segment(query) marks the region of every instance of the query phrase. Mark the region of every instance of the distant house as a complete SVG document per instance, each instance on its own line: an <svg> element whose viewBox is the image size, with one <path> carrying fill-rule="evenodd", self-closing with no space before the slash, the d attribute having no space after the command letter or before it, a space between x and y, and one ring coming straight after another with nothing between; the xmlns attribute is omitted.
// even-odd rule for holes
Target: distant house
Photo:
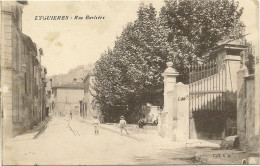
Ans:
<svg viewBox="0 0 260 166"><path fill-rule="evenodd" d="M54 114L59 115L69 115L70 111L72 111L73 115L77 115L76 116L80 115L80 101L83 99L84 95L84 85L82 81L80 82L77 81L77 79L74 79L73 82L66 84L57 85L52 87L52 92L54 95Z"/></svg>
<svg viewBox="0 0 260 166"><path fill-rule="evenodd" d="M99 107L99 106L96 101L93 95L95 95L95 91L93 89L95 77L93 74L88 74L83 81L84 83L84 96L81 107L81 111L84 118L93 118L93 116L99 116L101 113Z"/></svg>

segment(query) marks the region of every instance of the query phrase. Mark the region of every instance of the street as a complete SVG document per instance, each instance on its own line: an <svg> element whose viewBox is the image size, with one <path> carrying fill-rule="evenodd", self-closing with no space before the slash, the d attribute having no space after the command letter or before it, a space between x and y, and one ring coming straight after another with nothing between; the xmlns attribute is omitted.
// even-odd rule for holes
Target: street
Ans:
<svg viewBox="0 0 260 166"><path fill-rule="evenodd" d="M183 160L184 154L177 149L173 148L174 144L168 144L167 141L164 142L151 139L145 141L141 141L103 129L100 129L100 134L95 136L93 126L76 119L69 121L68 118L61 118L53 117L49 122L45 131L36 139L28 139L18 140L5 143L5 149L8 154L4 154L4 164L13 165L13 164L30 165L35 165L33 164L42 165L50 164L57 165L73 165L86 164L88 165L93 164L97 165L104 164L170 164L192 164L192 161L188 159ZM177 147L179 143L175 143Z"/></svg>

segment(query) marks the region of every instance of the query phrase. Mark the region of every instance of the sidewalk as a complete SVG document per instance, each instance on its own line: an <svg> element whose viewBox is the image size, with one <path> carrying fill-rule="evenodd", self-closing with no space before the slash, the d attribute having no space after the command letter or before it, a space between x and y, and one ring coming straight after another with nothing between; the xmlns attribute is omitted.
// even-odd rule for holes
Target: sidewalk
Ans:
<svg viewBox="0 0 260 166"><path fill-rule="evenodd" d="M140 141L156 145L160 145L162 149L167 149L171 148L174 151L178 149L183 149L179 152L184 152L183 154L183 158L187 158L187 156L191 156L196 162L196 163L207 164L241 164L242 160L246 158L246 153L241 151L233 150L219 150L220 146L221 140L205 140L191 139L180 142L173 141L169 139L160 137L158 134L149 134L151 133L144 134L143 132L129 131L130 135L126 135L124 131L123 130L124 136L132 138L137 140ZM100 128L108 130L115 133L121 134L120 130L117 124L100 124ZM91 121L83 119L79 119L89 124L91 124ZM178 158L182 158L181 156L177 155Z"/></svg>
<svg viewBox="0 0 260 166"><path fill-rule="evenodd" d="M220 141L207 141L203 140L193 139L186 140L181 142L173 141L167 138L162 138L158 133L156 134L149 132L146 133L133 131L129 130L129 135L125 134L125 131L123 131L123 135L137 140L144 141L148 141L153 140L153 142L155 141L161 144L162 146L165 142L166 146L169 146L169 142L171 144L177 145L177 144L182 146L177 146L180 147L188 148L195 147L204 147L219 148L220 146ZM100 128L105 129L111 131L115 133L121 134L119 126L116 124L100 124ZM78 119L89 124L91 124L91 122L92 121L80 118Z"/></svg>
<svg viewBox="0 0 260 166"><path fill-rule="evenodd" d="M124 130L123 132L123 136L124 136L140 141L145 141L145 140L147 136L146 134L140 134L142 133L128 131L129 133L129 135L126 134ZM115 124L100 124L100 126L99 127L103 129L108 130L115 133L120 134L121 134L119 126ZM83 121L89 124L91 124L91 121L89 120L84 119L80 118L78 119L81 121Z"/></svg>
<svg viewBox="0 0 260 166"><path fill-rule="evenodd" d="M48 122L53 118L49 117L46 117L46 119L35 126L33 126L33 129L28 130L21 134L16 136L11 140L13 141L20 141L33 139L37 139L42 132L46 129Z"/></svg>

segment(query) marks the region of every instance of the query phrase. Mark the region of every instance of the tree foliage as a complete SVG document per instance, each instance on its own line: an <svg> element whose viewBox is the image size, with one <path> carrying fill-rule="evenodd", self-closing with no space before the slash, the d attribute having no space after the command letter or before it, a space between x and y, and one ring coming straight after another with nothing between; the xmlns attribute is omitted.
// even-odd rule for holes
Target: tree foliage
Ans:
<svg viewBox="0 0 260 166"><path fill-rule="evenodd" d="M246 39L245 42L243 44L247 46L247 49L244 51L242 56L246 57L243 59L245 62L245 64L248 70L248 74L254 74L255 72L255 58L254 47L252 43L247 41Z"/></svg>
<svg viewBox="0 0 260 166"><path fill-rule="evenodd" d="M186 69L187 65L197 61L198 58L202 58L204 54L227 36L236 37L241 37L243 34L243 24L240 20L243 10L238 4L227 0L206 1L190 0L173 0L171 1L166 1L160 12L158 17L155 9L152 4L146 5L141 2L137 14L137 19L133 22L127 24L122 33L116 40L114 48L105 51L95 65L94 73L96 77L94 89L96 93L95 97L99 103L104 114L110 115L119 116L116 111L121 109L131 122L135 122L140 112L140 108L148 103L155 105L163 106L163 81L162 74L166 67L166 61L172 61L176 70L180 73L177 80L186 83L188 82L188 74Z"/></svg>

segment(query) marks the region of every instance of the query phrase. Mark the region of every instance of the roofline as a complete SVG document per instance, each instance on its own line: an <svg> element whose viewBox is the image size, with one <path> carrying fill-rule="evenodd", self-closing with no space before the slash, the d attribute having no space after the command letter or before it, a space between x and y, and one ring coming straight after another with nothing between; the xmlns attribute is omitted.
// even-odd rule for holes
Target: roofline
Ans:
<svg viewBox="0 0 260 166"><path fill-rule="evenodd" d="M37 49L35 44L32 40L31 37L30 37L23 33L21 33L21 35L25 45L26 45L32 50L37 52Z"/></svg>
<svg viewBox="0 0 260 166"><path fill-rule="evenodd" d="M234 49L242 51L246 49L248 47L246 45L238 44L232 44L224 43L226 44L222 44L212 48L212 51L215 52L220 50L221 49Z"/></svg>
<svg viewBox="0 0 260 166"><path fill-rule="evenodd" d="M20 1L22 0L17 0L17 2L23 5L28 5L28 1L26 0L24 0Z"/></svg>

